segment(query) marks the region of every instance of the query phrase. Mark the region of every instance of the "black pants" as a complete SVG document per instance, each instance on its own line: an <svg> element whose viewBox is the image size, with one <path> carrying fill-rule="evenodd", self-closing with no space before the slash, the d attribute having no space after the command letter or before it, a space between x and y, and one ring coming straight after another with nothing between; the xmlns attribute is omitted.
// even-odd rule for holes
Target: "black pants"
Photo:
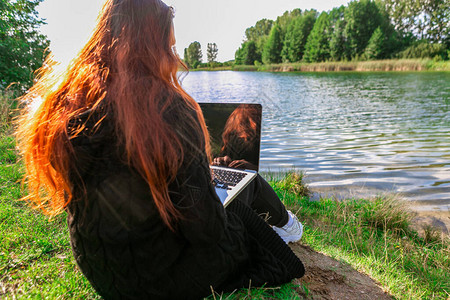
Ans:
<svg viewBox="0 0 450 300"><path fill-rule="evenodd" d="M251 207L258 214L265 219L266 219L269 224L277 227L281 227L288 223L289 217L284 205L270 185L258 174L256 178L239 194L235 200L237 200Z"/></svg>

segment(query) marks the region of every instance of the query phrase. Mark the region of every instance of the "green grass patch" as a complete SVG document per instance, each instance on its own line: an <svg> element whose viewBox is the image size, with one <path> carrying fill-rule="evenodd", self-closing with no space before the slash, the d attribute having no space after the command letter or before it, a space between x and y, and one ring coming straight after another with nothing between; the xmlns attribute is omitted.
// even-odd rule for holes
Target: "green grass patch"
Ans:
<svg viewBox="0 0 450 300"><path fill-rule="evenodd" d="M70 299L95 299L99 298L87 281L77 269L70 249L69 238L65 215L61 215L51 220L37 211L30 209L27 204L18 200L23 196L20 184L23 173L23 164L18 161L14 138L6 135L3 130L0 134L0 299L44 298L51 299L59 298Z"/></svg>
<svg viewBox="0 0 450 300"><path fill-rule="evenodd" d="M301 287L292 283L288 283L283 285L279 287L269 288L262 287L258 288L253 288L241 289L234 292L233 293L221 294L215 292L210 296L205 299L212 300L230 300L253 299L259 299L263 300L276 299L304 299L299 295L298 291Z"/></svg>

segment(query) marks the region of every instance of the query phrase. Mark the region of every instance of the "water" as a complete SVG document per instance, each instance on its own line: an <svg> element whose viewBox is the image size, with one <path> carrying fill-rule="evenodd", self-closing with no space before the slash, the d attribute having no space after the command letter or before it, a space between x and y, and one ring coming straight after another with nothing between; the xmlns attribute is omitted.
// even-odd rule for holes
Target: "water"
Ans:
<svg viewBox="0 0 450 300"><path fill-rule="evenodd" d="M399 193L405 198L414 202L422 210L439 208L448 212L450 204L450 73L298 73L224 72L191 72L183 80L183 87L199 102L254 102L263 104L263 120L260 170L265 171L285 171L293 168L306 171L307 181L316 196L357 197L368 197L385 193Z"/></svg>

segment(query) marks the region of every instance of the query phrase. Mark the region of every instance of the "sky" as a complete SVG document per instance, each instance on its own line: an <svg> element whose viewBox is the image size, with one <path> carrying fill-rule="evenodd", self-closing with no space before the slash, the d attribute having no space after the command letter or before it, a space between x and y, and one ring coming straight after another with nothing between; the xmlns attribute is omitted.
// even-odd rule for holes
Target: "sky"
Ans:
<svg viewBox="0 0 450 300"><path fill-rule="evenodd" d="M207 43L216 43L218 47L218 56L217 60L222 62L234 59L235 52L240 46L244 38L245 29L254 25L259 20L265 18L274 20L288 10L290 11L296 8L307 9L314 8L320 12L330 10L341 5L347 5L350 0L277 0L166 0L165 3L175 8L175 16L174 20L177 52L183 58L184 49L188 47L191 42L198 41L202 45L203 61L206 61L206 51ZM66 62L73 58L87 41L95 25L96 18L104 0L44 0L38 7L39 16L45 19L47 24L42 26L41 31L51 40L51 49L56 59L62 62Z"/></svg>

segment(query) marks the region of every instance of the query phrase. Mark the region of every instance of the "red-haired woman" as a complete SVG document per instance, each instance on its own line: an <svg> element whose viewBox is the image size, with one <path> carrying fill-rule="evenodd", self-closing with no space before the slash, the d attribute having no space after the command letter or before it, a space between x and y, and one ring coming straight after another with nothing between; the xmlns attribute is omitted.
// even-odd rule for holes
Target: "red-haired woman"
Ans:
<svg viewBox="0 0 450 300"><path fill-rule="evenodd" d="M159 0L106 0L92 37L62 76L54 79L48 60L38 82L23 99L29 105L21 120L18 136L26 167L26 180L29 190L28 198L34 206L52 215L67 210L72 250L78 266L100 295L107 299L188 299L206 296L213 290L221 292L249 286L277 285L303 275L303 265L278 235L250 207L268 186L260 177L246 193L247 199L235 200L225 211L212 186L208 159L209 147L208 134L199 105L180 87L176 73L181 62L174 51L173 10ZM269 215L283 225L290 222L288 213L280 208L280 216L269 211Z"/></svg>

